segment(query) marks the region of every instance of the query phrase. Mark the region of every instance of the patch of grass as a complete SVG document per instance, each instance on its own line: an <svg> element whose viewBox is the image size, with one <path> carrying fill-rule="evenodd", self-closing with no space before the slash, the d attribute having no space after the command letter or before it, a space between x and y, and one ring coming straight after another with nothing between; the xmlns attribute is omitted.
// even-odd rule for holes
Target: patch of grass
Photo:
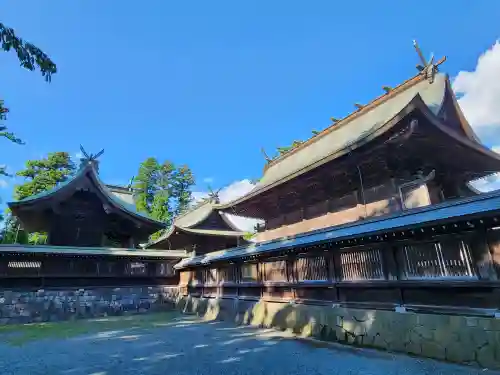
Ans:
<svg viewBox="0 0 500 375"><path fill-rule="evenodd" d="M170 321L179 316L178 312L173 311L171 312L155 313L136 315L104 317L90 320L81 320L13 325L8 325L0 326L0 340L16 346L32 341L51 338L69 338L85 334L124 329L137 328L151 328Z"/></svg>

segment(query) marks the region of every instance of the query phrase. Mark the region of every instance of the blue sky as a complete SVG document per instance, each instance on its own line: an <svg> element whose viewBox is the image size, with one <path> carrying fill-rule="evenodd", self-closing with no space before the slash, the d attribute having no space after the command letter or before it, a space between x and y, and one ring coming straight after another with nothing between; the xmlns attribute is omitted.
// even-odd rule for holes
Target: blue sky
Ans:
<svg viewBox="0 0 500 375"><path fill-rule="evenodd" d="M51 84L45 83L41 75L20 69L14 54L1 53L2 95L11 111L6 125L28 143L20 147L2 140L0 148L0 163L7 165L12 172L20 169L26 160L43 156L52 151L67 151L76 155L80 142L89 152L106 151L101 159L101 177L108 183L126 183L136 172L141 161L150 156L190 166L197 179L199 192L207 189L205 179L213 179L212 185L217 188L248 178L260 178L264 162L261 146L271 154L275 148L310 136L312 130L328 127L330 116L343 117L354 109L354 102L365 103L381 94L383 85L393 86L413 75L418 61L412 46L412 39L418 40L425 54L448 55L448 62L441 68L454 77L461 71L475 71L478 57L494 44L499 36L498 21L500 2L472 2L468 0L404 2L400 1L354 2L314 1L204 1L182 2L151 0L140 3L130 1L53 0L49 1L9 1L2 5L2 22L49 54L56 63L59 71ZM10 199L11 185L0 190L3 201Z"/></svg>

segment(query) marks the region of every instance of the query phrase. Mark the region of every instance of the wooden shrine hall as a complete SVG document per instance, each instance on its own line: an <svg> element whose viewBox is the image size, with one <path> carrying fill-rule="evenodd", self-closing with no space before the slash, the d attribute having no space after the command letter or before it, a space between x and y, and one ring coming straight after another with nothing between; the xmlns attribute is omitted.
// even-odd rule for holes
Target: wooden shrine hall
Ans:
<svg viewBox="0 0 500 375"><path fill-rule="evenodd" d="M211 196L198 204L193 208L178 216L169 230L155 241L147 244L146 248L159 249L184 249L192 255L199 255L243 245L248 243L244 237L246 233L238 229L227 215L218 209L220 205L218 196Z"/></svg>
<svg viewBox="0 0 500 375"><path fill-rule="evenodd" d="M192 296L269 300L274 301L394 309L396 305L416 309L476 309L482 314L496 314L500 309L498 297L500 290L500 193L481 194L469 185L471 181L500 171L500 155L481 144L461 111L447 75L438 72L444 59L425 61L417 45L422 62L416 75L395 87L383 87L385 93L366 105L356 104L356 110L342 119L333 119L333 124L304 142L294 142L294 146L275 158L267 158L262 178L254 189L244 196L220 206L219 210L266 221L257 234L257 243L186 259L177 264L184 294Z"/></svg>
<svg viewBox="0 0 500 375"><path fill-rule="evenodd" d="M152 219L136 210L131 189L104 184L99 177L97 158L102 152L97 155L89 155L81 148L85 155L78 171L75 175L51 190L34 195L19 201L8 203L13 215L18 219L26 232L41 232L47 234L47 244L42 246L28 245L0 245L0 278L4 284L26 283L30 285L77 285L97 285L137 283L142 284L160 283L165 285L177 283L173 265L188 255L184 250L155 251L139 249L139 243L147 241L150 235L164 228L165 224Z"/></svg>

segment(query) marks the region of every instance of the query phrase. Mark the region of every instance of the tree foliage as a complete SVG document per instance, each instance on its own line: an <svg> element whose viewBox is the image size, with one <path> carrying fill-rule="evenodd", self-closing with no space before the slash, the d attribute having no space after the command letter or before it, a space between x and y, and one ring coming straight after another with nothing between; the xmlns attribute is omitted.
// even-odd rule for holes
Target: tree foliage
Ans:
<svg viewBox="0 0 500 375"><path fill-rule="evenodd" d="M17 176L23 177L27 180L22 184L15 186L14 193L14 199L20 200L39 193L50 190L59 184L65 181L74 174L76 168L67 152L56 152L49 153L47 157L39 160L28 160L25 165L25 169L17 172ZM17 218L8 213L5 222L5 228L2 241L4 243L31 243L29 244L44 243L46 240L46 234L37 232L28 234L24 230L20 229L20 224Z"/></svg>
<svg viewBox="0 0 500 375"><path fill-rule="evenodd" d="M243 237L246 241L250 241L254 238L255 234L254 232L246 232Z"/></svg>
<svg viewBox="0 0 500 375"><path fill-rule="evenodd" d="M137 210L141 212L146 213L156 220L161 221L170 225L174 217L187 208L192 200L191 189L195 182L191 170L186 166L176 166L172 163L168 161L160 164L156 158L151 157L141 163L138 174L134 179L134 186L136 205Z"/></svg>
<svg viewBox="0 0 500 375"><path fill-rule="evenodd" d="M54 62L41 50L39 48L17 36L14 30L6 26L2 23L0 23L0 37L2 49L7 52L12 51L16 53L21 66L33 72L37 67L47 82L50 82L53 74L57 73L57 68Z"/></svg>
<svg viewBox="0 0 500 375"><path fill-rule="evenodd" d="M74 174L76 168L70 157L69 153L65 152L50 152L47 157L39 160L28 160L25 165L25 169L17 172L16 175L25 178L26 182L15 187L14 192L14 199L20 200L39 193L52 189L57 185L65 181Z"/></svg>
<svg viewBox="0 0 500 375"><path fill-rule="evenodd" d="M5 52L14 51L16 54L21 66L33 72L37 67L47 82L50 82L53 74L57 73L57 68L53 61L42 51L37 47L19 37L12 28L7 27L2 23L0 23L0 37L1 47ZM0 137L3 137L17 144L23 144L23 142L12 133L7 131L7 127L0 124ZM0 121L5 121L8 110L4 105L4 101L0 99ZM5 166L0 166L0 175L9 176L6 170Z"/></svg>
<svg viewBox="0 0 500 375"><path fill-rule="evenodd" d="M8 211L5 218L4 227L2 233L2 237L0 243L7 244L17 243L18 244L29 244L29 234L22 230L16 217L15 217Z"/></svg>
<svg viewBox="0 0 500 375"><path fill-rule="evenodd" d="M13 133L7 131L7 127L1 124L0 125L0 138L6 138L12 142L13 142L17 144L23 144L23 141L15 136ZM4 106L4 101L0 99L0 121L4 122L7 118L7 114L9 110ZM9 176L9 175L6 170L6 167L0 165L0 175Z"/></svg>

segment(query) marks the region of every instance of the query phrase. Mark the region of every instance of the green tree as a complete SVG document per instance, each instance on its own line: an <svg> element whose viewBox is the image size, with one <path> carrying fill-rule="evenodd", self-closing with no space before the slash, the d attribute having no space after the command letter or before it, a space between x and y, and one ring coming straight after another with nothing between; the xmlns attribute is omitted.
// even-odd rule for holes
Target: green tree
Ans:
<svg viewBox="0 0 500 375"><path fill-rule="evenodd" d="M243 237L244 239L248 241L252 240L255 235L255 233L253 232L246 232Z"/></svg>
<svg viewBox="0 0 500 375"><path fill-rule="evenodd" d="M172 163L167 161L162 164L159 163L156 158L148 158L140 165L138 174L134 179L134 186L136 206L137 210L144 213L157 220L166 223L170 225L174 217L187 208L192 200L191 189L195 182L191 170L186 166L177 167ZM159 236L158 232L151 237L154 239Z"/></svg>
<svg viewBox="0 0 500 375"><path fill-rule="evenodd" d="M5 218L4 227L2 232L2 236L1 243L6 244L11 244L15 243L20 244L29 244L29 236L21 227L16 217L12 216L12 214L8 211Z"/></svg>
<svg viewBox="0 0 500 375"><path fill-rule="evenodd" d="M11 141L17 144L23 144L23 142L12 133L7 131L7 127L1 124L0 125L0 137L2 138L6 138ZM4 107L4 101L0 99L0 122L4 122L7 118L6 116L9 110L8 109ZM10 176L7 172L5 166L1 165L0 166L0 175L6 176Z"/></svg>
<svg viewBox="0 0 500 375"><path fill-rule="evenodd" d="M2 23L0 23L0 35L1 47L5 52L14 51L16 54L21 66L33 72L37 67L47 82L50 82L53 74L57 72L56 64L42 51L39 48L17 36L12 28L7 27ZM23 144L23 142L12 133L7 131L7 127L1 124L0 125L0 137L4 137L17 144ZM4 105L4 101L0 99L0 121L5 121L8 110ZM5 166L0 166L0 175L4 175L8 176Z"/></svg>
<svg viewBox="0 0 500 375"><path fill-rule="evenodd" d="M137 193L135 198L137 211L151 214L154 196L157 190L156 182L158 173L160 166L155 158L149 158L140 164L138 175L134 178L133 187Z"/></svg>
<svg viewBox="0 0 500 375"><path fill-rule="evenodd" d="M192 202L193 199L192 194L192 188L195 183L194 175L188 166L184 165L174 170L173 178L172 195L176 201L174 213L174 217L178 215L182 212L186 210Z"/></svg>
<svg viewBox="0 0 500 375"><path fill-rule="evenodd" d="M0 23L0 33L1 47L5 52L14 51L16 54L21 66L26 69L33 71L38 67L43 77L44 75L46 81L50 82L53 74L57 73L57 68L53 61L41 50L37 47L16 35L14 30L6 26L2 23Z"/></svg>
<svg viewBox="0 0 500 375"><path fill-rule="evenodd" d="M76 168L70 157L69 153L65 152L55 152L49 153L47 157L39 160L28 160L25 165L25 169L17 172L17 176L24 177L26 181L22 184L14 186L14 199L21 200L33 195L38 194L51 189L57 185L65 181L74 174ZM5 234L4 243L11 243L15 241L18 243L44 243L46 240L46 234L37 232L33 233L25 233L20 227L18 220L10 214L8 214L5 226Z"/></svg>
<svg viewBox="0 0 500 375"><path fill-rule="evenodd" d="M14 197L17 201L28 197L51 189L63 182L73 175L76 169L68 152L55 152L49 153L47 157L39 160L28 160L25 165L25 169L17 172L16 175L27 179L24 183L15 187L14 192Z"/></svg>

